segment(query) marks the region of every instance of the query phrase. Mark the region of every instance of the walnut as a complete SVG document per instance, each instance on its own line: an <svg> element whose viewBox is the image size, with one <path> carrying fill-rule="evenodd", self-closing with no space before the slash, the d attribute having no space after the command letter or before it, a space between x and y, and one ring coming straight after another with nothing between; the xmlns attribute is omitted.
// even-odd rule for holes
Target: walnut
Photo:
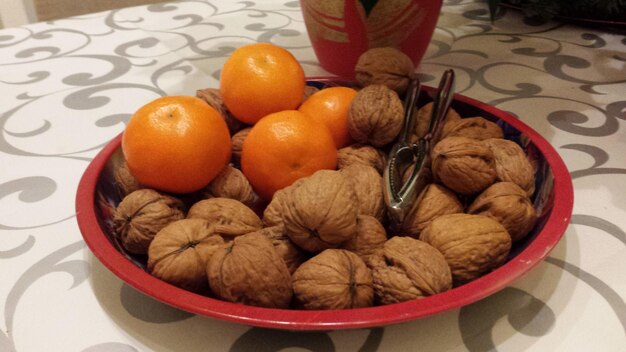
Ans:
<svg viewBox="0 0 626 352"><path fill-rule="evenodd" d="M132 174L129 169L126 160L123 160L119 165L114 171L114 180L120 194L123 197L135 191L140 189L145 188Z"/></svg>
<svg viewBox="0 0 626 352"><path fill-rule="evenodd" d="M535 188L534 168L528 159L526 154L518 144L512 141L503 139L487 139L482 142L493 152L495 159L495 166L498 180L503 181L509 181L515 183L525 190L526 194L531 197L534 192Z"/></svg>
<svg viewBox="0 0 626 352"><path fill-rule="evenodd" d="M116 234L125 250L134 254L146 254L150 244L157 232L173 221L183 219L185 216L183 203L179 199L166 195L160 193L151 189L140 189L129 194L120 202L115 211L113 219Z"/></svg>
<svg viewBox="0 0 626 352"><path fill-rule="evenodd" d="M237 236L259 230L263 227L262 223L259 217L255 214L253 210L236 200L227 198L212 198L202 200L194 204L189 210L186 218L199 218L204 219L215 226L215 231L224 236Z"/></svg>
<svg viewBox="0 0 626 352"><path fill-rule="evenodd" d="M363 164L373 166L382 176L386 163L386 154L380 150L369 145L359 144L352 144L352 145L339 149L337 155L338 168L341 169L353 164Z"/></svg>
<svg viewBox="0 0 626 352"><path fill-rule="evenodd" d="M345 242L341 246L340 248L348 250L357 254L367 263L370 256L383 246L387 239L387 235L384 227L376 218L366 215L359 215L357 218L357 228L356 235L351 239Z"/></svg>
<svg viewBox="0 0 626 352"><path fill-rule="evenodd" d="M503 131L497 124L482 117L469 117L456 120L453 122L444 124L442 131L442 139L447 137L458 136L472 138L482 140L492 138L503 138Z"/></svg>
<svg viewBox="0 0 626 352"><path fill-rule="evenodd" d="M399 50L391 47L381 47L370 49L363 53L358 60L355 69L355 78L363 87L375 84L382 84L393 90L400 95L404 95L406 91L414 70L414 65L411 59L405 54Z"/></svg>
<svg viewBox="0 0 626 352"><path fill-rule="evenodd" d="M432 154L432 169L435 179L441 181L445 186L458 193L464 195L471 195L479 192L495 182L496 178L496 167L493 152L484 144L478 140L462 137L449 137L442 140L433 147Z"/></svg>
<svg viewBox="0 0 626 352"><path fill-rule="evenodd" d="M451 271L443 255L429 244L409 237L393 237L385 243L382 250L371 259L373 282L376 302L382 304L391 304L425 297L449 290L452 285Z"/></svg>
<svg viewBox="0 0 626 352"><path fill-rule="evenodd" d="M286 187L275 192L270 202L265 209L263 213L263 224L268 227L279 225L283 226L283 220L282 216L284 204L284 202L289 196L290 192L301 184L306 178L302 178L297 180L292 184Z"/></svg>
<svg viewBox="0 0 626 352"><path fill-rule="evenodd" d="M384 220L386 207L385 206L383 194L383 180L380 174L371 166L359 164L354 164L340 170L340 171L354 188L356 197L358 212L363 215L369 215L374 217L381 222Z"/></svg>
<svg viewBox="0 0 626 352"><path fill-rule="evenodd" d="M207 221L200 219L183 219L171 223L158 232L149 247L147 267L151 274L167 282L191 291L202 291L208 289L206 270L207 263L213 254L224 242L221 236L216 234L213 227Z"/></svg>
<svg viewBox="0 0 626 352"><path fill-rule="evenodd" d="M304 91L302 102L306 101L309 97L319 91L320 89L316 87L308 85L306 85Z"/></svg>
<svg viewBox="0 0 626 352"><path fill-rule="evenodd" d="M459 285L473 280L503 264L506 259L511 247L511 238L504 226L497 221L487 216L466 214L447 214L434 219L420 234L420 240L428 243L437 249L444 255L452 273L454 284Z"/></svg>
<svg viewBox="0 0 626 352"><path fill-rule="evenodd" d="M230 165L228 165L201 191L203 198L210 198L217 197L228 198L240 201L245 205L251 208L258 202L258 198L247 179L240 170Z"/></svg>
<svg viewBox="0 0 626 352"><path fill-rule="evenodd" d="M531 231L535 224L537 219L536 212L532 204L525 191L516 184L511 182L498 182L489 187L477 196L468 209L468 213L484 215L489 216L499 221L507 230L513 242L518 241L523 238Z"/></svg>
<svg viewBox="0 0 626 352"><path fill-rule="evenodd" d="M263 234L257 233L251 233L237 237L232 241L219 248L212 256L206 269L210 288L216 296L227 301L257 306L273 308L285 308L289 306L293 294L291 286L291 276L285 263L275 250L271 240Z"/></svg>
<svg viewBox="0 0 626 352"><path fill-rule="evenodd" d="M241 159L241 155L243 143L246 138L251 130L249 126L248 128L244 128L232 135L231 140L232 156L233 162L239 163Z"/></svg>
<svg viewBox="0 0 626 352"><path fill-rule="evenodd" d="M405 219L401 228L403 235L419 238L420 232L434 219L441 215L457 213L462 213L464 209L463 206L454 193L442 185L434 184L428 184L418 197L415 207Z"/></svg>
<svg viewBox="0 0 626 352"><path fill-rule="evenodd" d="M356 204L356 196L353 188L339 171L321 170L306 178L296 187L289 192L283 202L281 215L287 234L294 243L306 251L316 253L328 248L337 247L342 243L352 238L356 233L356 227L358 211Z"/></svg>
<svg viewBox="0 0 626 352"><path fill-rule="evenodd" d="M206 102L210 106L216 110L222 117L225 121L231 134L233 134L242 129L245 125L241 122L232 116L224 104L220 93L219 89L211 88L196 90L196 96Z"/></svg>
<svg viewBox="0 0 626 352"><path fill-rule="evenodd" d="M402 127L404 116L404 111L402 102L396 93L383 85L377 84L368 86L357 93L353 99L348 114L348 126L350 135L358 142L370 144L376 147L381 147L393 141L399 133Z"/></svg>
<svg viewBox="0 0 626 352"><path fill-rule="evenodd" d="M300 265L308 259L308 255L293 243L286 234L283 226L279 225L277 226L267 227L252 233L261 233L270 239L276 251L286 264L290 274L293 274Z"/></svg>
<svg viewBox="0 0 626 352"><path fill-rule="evenodd" d="M325 310L370 307L373 303L372 277L370 271L359 256L346 250L336 249L327 249L304 263L296 271L293 276L293 284L294 296L297 304L305 309L312 310Z"/></svg>
<svg viewBox="0 0 626 352"><path fill-rule="evenodd" d="M411 140L414 142L424 137L427 133L431 122L432 112L434 104L432 101L423 106L416 112L414 133L412 135ZM446 115L444 126L442 129L445 130L446 124L453 123L461 119L460 115L452 108L449 108L448 112Z"/></svg>

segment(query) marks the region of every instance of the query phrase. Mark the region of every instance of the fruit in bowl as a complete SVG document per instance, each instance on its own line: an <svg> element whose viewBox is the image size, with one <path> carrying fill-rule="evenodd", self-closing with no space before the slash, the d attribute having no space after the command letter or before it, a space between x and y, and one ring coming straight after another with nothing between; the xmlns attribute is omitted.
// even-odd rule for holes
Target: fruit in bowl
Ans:
<svg viewBox="0 0 626 352"><path fill-rule="evenodd" d="M110 142L89 166L81 182L77 196L78 222L84 237L94 254L114 273L135 288L166 303L202 315L259 326L293 329L332 329L374 326L414 319L471 303L504 287L541 261L558 241L566 227L572 208L571 179L557 153L541 136L512 116L485 104L457 95L452 104L450 124L441 137L442 148L434 149L432 187L425 188L406 227L391 230L382 201L380 167L394 139L395 126L387 127L382 140L372 120L395 124L387 115L364 114L358 109L360 124L345 124L351 137L360 142L338 148L322 121L304 128L326 135L334 160L279 186L252 182L245 165L269 158L250 158L247 149L254 145L252 152L264 151L265 143L247 144L250 137L263 141L278 124L263 116L252 126L229 124L233 137L249 128L243 137L241 160L235 158L204 186L192 192L172 193L157 188L163 198L174 197L186 204L186 219L173 221L156 232L146 255L129 252L113 222L123 200L139 191L127 187L143 188L142 181L133 182L133 171L125 169L125 156L120 147L121 136ZM518 160L514 163L502 163L478 135L512 141ZM371 94L357 83L313 78L305 83L321 92L334 87L357 89L350 106ZM487 201L502 191L514 202L521 200L532 206L533 211L502 212L503 205ZM425 86L417 100L422 114L427 114L434 89ZM517 185L514 175L531 166L534 191L526 185ZM280 121L301 120L304 113L286 109L288 116ZM375 87L394 100L403 98L386 86ZM487 180L470 174L485 169L490 171ZM463 245L451 249L450 244L466 235ZM286 169L274 167L267 174L270 178ZM450 206L436 207L442 197L448 197ZM144 209L142 203L130 217L141 215ZM296 162L305 162L309 157L303 151ZM157 266L167 259L175 268ZM528 215L523 227L518 220L520 214ZM350 121L350 110L339 118ZM279 154L289 161L288 149ZM422 127L419 122L414 133L418 136ZM460 125L471 117L475 123ZM377 103L364 99L366 107ZM513 187L495 186L511 182ZM458 170L465 170L461 176L454 176ZM509 228L517 231L512 238ZM217 270L227 264L228 270Z"/></svg>

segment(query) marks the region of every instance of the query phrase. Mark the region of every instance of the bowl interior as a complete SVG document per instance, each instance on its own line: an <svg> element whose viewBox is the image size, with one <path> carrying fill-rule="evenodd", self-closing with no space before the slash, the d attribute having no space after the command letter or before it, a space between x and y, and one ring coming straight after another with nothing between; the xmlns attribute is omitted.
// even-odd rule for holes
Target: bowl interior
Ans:
<svg viewBox="0 0 626 352"><path fill-rule="evenodd" d="M216 318L263 327L310 330L372 327L406 321L460 307L497 292L527 272L542 260L556 244L566 229L571 213L573 201L571 179L562 161L551 145L533 130L509 114L480 102L456 94L452 106L462 117L481 116L495 122L503 129L506 139L513 140L524 149L536 170L536 189L532 201L539 217L537 224L531 233L513 246L507 262L503 266L476 280L443 293L422 299L384 306L347 310L323 311L309 311L262 308L230 303L184 290L153 277L146 270L147 257L128 254L118 242L113 229L112 214L123 196L115 181L114 171L123 160L121 149L121 135L110 142L90 164L81 181L77 194L77 214L80 230L87 244L98 259L120 278L140 291L160 301L190 312ZM319 88L340 85L351 85L347 82L320 79L307 82ZM424 86L420 96L420 106L432 100L433 88Z"/></svg>

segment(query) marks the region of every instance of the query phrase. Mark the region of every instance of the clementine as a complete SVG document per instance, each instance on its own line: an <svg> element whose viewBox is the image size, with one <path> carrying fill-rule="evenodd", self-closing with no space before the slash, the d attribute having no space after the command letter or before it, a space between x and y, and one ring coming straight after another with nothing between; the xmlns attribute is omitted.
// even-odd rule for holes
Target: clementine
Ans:
<svg viewBox="0 0 626 352"><path fill-rule="evenodd" d="M241 164L242 170L256 192L264 199L270 200L276 191L290 185L298 179L308 176L321 169L335 169L337 161L337 152L331 135L327 128L297 110L286 110L263 117L253 126L243 144L242 149Z"/></svg>
<svg viewBox="0 0 626 352"><path fill-rule="evenodd" d="M244 123L253 124L264 116L275 112L297 108L303 98L305 82L304 72L300 64L290 52L283 48L269 43L258 43L243 46L235 50L226 61L223 66L220 78L220 92L224 103L233 116Z"/></svg>
<svg viewBox="0 0 626 352"><path fill-rule="evenodd" d="M130 119L122 137L122 150L131 173L142 184L159 190L177 193L186 193L198 190L208 184L229 162L231 154L230 135L226 124L217 111L200 99L192 96L168 96L159 98L139 108Z"/></svg>
<svg viewBox="0 0 626 352"><path fill-rule="evenodd" d="M352 100L357 93L354 89L347 87L330 87L321 90L310 96L298 109L307 115L311 118L324 124L328 127L332 135L337 149L347 146L354 142L349 132L348 123L348 113Z"/></svg>

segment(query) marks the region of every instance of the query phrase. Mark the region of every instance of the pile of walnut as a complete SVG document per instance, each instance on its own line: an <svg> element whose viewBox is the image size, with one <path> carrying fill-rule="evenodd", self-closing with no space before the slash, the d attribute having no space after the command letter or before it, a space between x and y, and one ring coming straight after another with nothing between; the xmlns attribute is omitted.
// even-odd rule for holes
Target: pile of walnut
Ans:
<svg viewBox="0 0 626 352"><path fill-rule="evenodd" d="M349 117L350 133L358 143L338 150L338 170L322 170L277 192L269 204L262 204L237 166L241 145L249 129L235 121L221 103L218 90L199 90L198 95L223 114L233 134L233 161L206 188L195 194L176 197L141 187L123 166L115 173L118 186L127 194L116 209L114 220L118 240L128 253L147 256L147 268L152 275L180 287L228 301L263 307L304 309L343 309L395 303L434 295L475 279L503 264L513 244L529 234L537 218L529 197L534 193L534 170L520 146L505 139L499 126L481 117L461 117L452 109L431 154L433 181L420 195L414 211L397 232L390 233L383 197L382 173L388 148L395 141L403 122L403 96L414 68L410 60L392 48L371 49L362 56L356 68L357 80L362 86L352 104ZM419 108L414 138L422 137L433 103Z"/></svg>

